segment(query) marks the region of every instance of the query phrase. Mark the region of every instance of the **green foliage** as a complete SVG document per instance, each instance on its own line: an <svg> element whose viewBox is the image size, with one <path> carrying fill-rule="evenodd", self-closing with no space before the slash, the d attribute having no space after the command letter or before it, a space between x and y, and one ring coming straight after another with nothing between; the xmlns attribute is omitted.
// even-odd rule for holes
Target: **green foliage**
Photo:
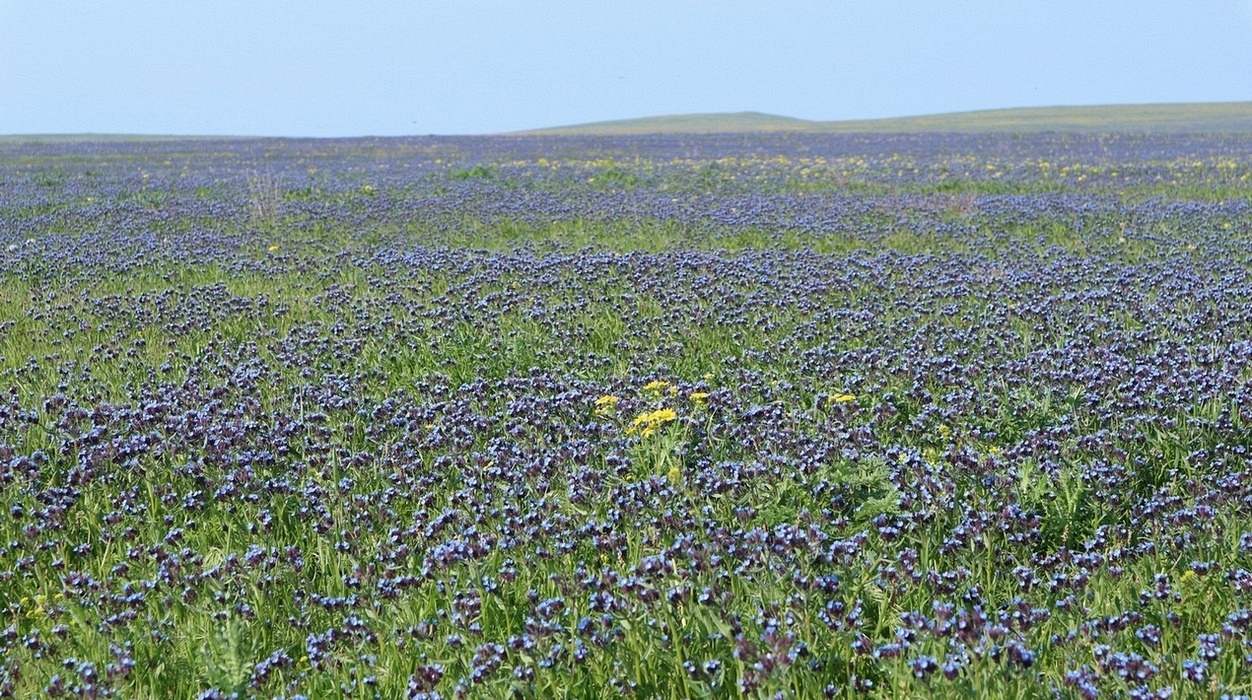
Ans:
<svg viewBox="0 0 1252 700"><path fill-rule="evenodd" d="M495 177L496 173L496 169L494 166L478 164L467 168L451 170L450 178L457 180L467 180L478 179L489 180Z"/></svg>

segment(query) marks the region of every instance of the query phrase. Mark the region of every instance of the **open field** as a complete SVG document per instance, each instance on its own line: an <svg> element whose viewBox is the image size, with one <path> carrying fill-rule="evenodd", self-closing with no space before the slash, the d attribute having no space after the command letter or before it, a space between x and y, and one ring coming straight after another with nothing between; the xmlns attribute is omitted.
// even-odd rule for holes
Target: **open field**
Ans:
<svg viewBox="0 0 1252 700"><path fill-rule="evenodd" d="M1252 135L1015 134L784 134L0 143L0 695L127 698L808 697L1211 698L1252 692Z"/></svg>
<svg viewBox="0 0 1252 700"><path fill-rule="evenodd" d="M1066 106L986 110L897 118L833 121L812 121L752 112L659 116L539 129L525 133L546 134L618 135L662 133L722 133L777 132L829 133L1006 132L1033 133L1037 132L1252 133L1252 102L1090 106Z"/></svg>

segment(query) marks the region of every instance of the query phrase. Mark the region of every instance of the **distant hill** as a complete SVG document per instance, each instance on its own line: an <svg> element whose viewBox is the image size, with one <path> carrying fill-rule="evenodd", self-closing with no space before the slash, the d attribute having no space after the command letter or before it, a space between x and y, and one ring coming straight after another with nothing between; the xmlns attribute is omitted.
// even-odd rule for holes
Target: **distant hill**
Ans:
<svg viewBox="0 0 1252 700"><path fill-rule="evenodd" d="M815 121L755 112L670 115L598 122L514 132L506 135L606 135L782 132L811 133L994 132L1132 132L1177 133L1252 133L1252 104L1245 102L1035 107L971 111L906 117L834 121ZM57 143L103 141L160 141L265 138L253 136L107 134L21 134L0 136L0 143Z"/></svg>
<svg viewBox="0 0 1252 700"><path fill-rule="evenodd" d="M815 132L820 133L961 132L1096 132L1103 131L1181 133L1226 132L1252 133L1252 102L1069 106L986 110L895 118L836 121L812 121L753 112L660 116L600 122L517 132L523 134L615 135L665 133Z"/></svg>
<svg viewBox="0 0 1252 700"><path fill-rule="evenodd" d="M658 116L540 129L520 133L547 134L563 133L576 134L635 134L658 133L706 133L772 131L807 131L820 122L754 112L695 114Z"/></svg>

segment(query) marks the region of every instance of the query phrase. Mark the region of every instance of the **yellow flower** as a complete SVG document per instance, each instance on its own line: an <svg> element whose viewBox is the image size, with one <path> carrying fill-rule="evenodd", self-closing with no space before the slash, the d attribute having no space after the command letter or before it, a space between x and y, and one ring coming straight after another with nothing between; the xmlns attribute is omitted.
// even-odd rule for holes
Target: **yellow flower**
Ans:
<svg viewBox="0 0 1252 700"><path fill-rule="evenodd" d="M692 402L698 406L703 406L707 404L708 392L692 392L689 397Z"/></svg>
<svg viewBox="0 0 1252 700"><path fill-rule="evenodd" d="M854 395L849 393L836 393L830 397L830 403L835 404L840 404L852 402L858 398Z"/></svg>
<svg viewBox="0 0 1252 700"><path fill-rule="evenodd" d="M643 387L643 391L647 392L660 393L668 387L669 387L669 382L659 380L655 380L650 382Z"/></svg>
<svg viewBox="0 0 1252 700"><path fill-rule="evenodd" d="M48 615L48 611L45 607L46 600L46 596L41 594L34 597L35 608L26 613L26 618L33 618L44 617ZM28 602L29 598L23 598L24 603Z"/></svg>
<svg viewBox="0 0 1252 700"><path fill-rule="evenodd" d="M279 246L277 245L270 245L268 248L269 251L272 252L279 250Z"/></svg>
<svg viewBox="0 0 1252 700"><path fill-rule="evenodd" d="M601 397L594 402L596 415L606 415L612 413L615 409L619 401L618 397L611 395L606 395Z"/></svg>
<svg viewBox="0 0 1252 700"><path fill-rule="evenodd" d="M638 433L646 437L651 435L660 427L677 419L677 414L673 409L664 408L638 415L627 429L628 434Z"/></svg>
<svg viewBox="0 0 1252 700"><path fill-rule="evenodd" d="M682 479L681 470L678 464L674 463L669 470L667 476L672 485L679 485Z"/></svg>

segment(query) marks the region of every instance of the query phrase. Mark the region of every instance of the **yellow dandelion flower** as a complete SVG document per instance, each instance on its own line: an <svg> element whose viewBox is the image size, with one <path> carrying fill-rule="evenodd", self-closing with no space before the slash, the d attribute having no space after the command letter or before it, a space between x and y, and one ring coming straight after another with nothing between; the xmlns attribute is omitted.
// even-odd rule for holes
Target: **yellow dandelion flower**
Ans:
<svg viewBox="0 0 1252 700"><path fill-rule="evenodd" d="M830 403L835 404L841 404L853 402L858 398L854 395L849 393L836 393L830 397Z"/></svg>
<svg viewBox="0 0 1252 700"><path fill-rule="evenodd" d="M698 406L706 405L709 394L708 392L692 392L689 397L692 402Z"/></svg>
<svg viewBox="0 0 1252 700"><path fill-rule="evenodd" d="M271 245L268 247L268 251L273 252L279 250L279 246L277 245Z"/></svg>
<svg viewBox="0 0 1252 700"><path fill-rule="evenodd" d="M601 397L594 402L595 408L596 415L606 415L614 412L619 401L618 397L611 395L606 395Z"/></svg>
<svg viewBox="0 0 1252 700"><path fill-rule="evenodd" d="M643 386L643 391L655 393L660 393L669 387L669 382L658 380L654 380Z"/></svg>

